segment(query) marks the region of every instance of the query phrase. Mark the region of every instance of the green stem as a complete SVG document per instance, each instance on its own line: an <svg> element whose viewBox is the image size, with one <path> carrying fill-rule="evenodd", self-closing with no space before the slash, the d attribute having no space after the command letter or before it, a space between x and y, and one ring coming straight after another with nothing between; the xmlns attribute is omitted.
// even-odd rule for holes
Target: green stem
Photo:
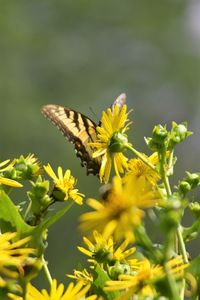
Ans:
<svg viewBox="0 0 200 300"><path fill-rule="evenodd" d="M31 208L32 203L31 202L30 200L29 203L24 215L24 220L26 220Z"/></svg>
<svg viewBox="0 0 200 300"><path fill-rule="evenodd" d="M166 150L164 146L163 148L160 154L161 154L161 175L166 191L168 198L172 195L171 187L170 186L169 181L166 170L165 171L166 157ZM184 263L188 263L188 260L185 246L183 238L181 231L181 226L179 223L175 237L174 247L176 252L178 253L178 246L180 246L180 250L183 257L183 259ZM182 287L180 293L180 297L176 299L184 299L185 282L184 278L182 282ZM170 158L169 162L170 168L172 167L173 155L173 153L172 152ZM172 291L173 291L173 287L171 285L171 276L168 276L168 281L170 285ZM175 296L177 296L176 294L176 290L175 292ZM178 238L178 242L177 244L177 240Z"/></svg>
<svg viewBox="0 0 200 300"><path fill-rule="evenodd" d="M24 280L22 283L22 288L23 292L22 295L24 300L28 299L27 298L26 296L27 292L26 294L27 290L27 284Z"/></svg>
<svg viewBox="0 0 200 300"><path fill-rule="evenodd" d="M183 299L185 298L181 298L179 295L179 293L177 289L176 282L175 282L173 277L170 274L170 272L166 264L165 263L164 268L166 274L166 278L168 282L170 289L171 295L172 293L171 297L172 296L171 300L178 300Z"/></svg>
<svg viewBox="0 0 200 300"><path fill-rule="evenodd" d="M184 263L188 263L188 259L186 250L185 245L181 231L181 226L179 225L177 229L177 235L181 251L183 257Z"/></svg>
<svg viewBox="0 0 200 300"><path fill-rule="evenodd" d="M165 171L163 175L163 180L164 184L167 194L168 198L169 197L172 195L171 188L170 186L168 176L167 178Z"/></svg>
<svg viewBox="0 0 200 300"><path fill-rule="evenodd" d="M131 146L129 145L127 145L126 148L128 149L138 157L147 165L153 170L156 171L156 167L152 164L150 163L148 159L146 159L144 155L143 155Z"/></svg>
<svg viewBox="0 0 200 300"><path fill-rule="evenodd" d="M187 253L186 250L185 245L181 231L181 226L179 225L177 229L177 236L181 252L181 253L183 257L184 263L188 263ZM163 180L167 193L168 196L171 196L171 190L169 182L168 177L164 176ZM176 248L175 250L177 250Z"/></svg>
<svg viewBox="0 0 200 300"><path fill-rule="evenodd" d="M168 175L169 176L173 175L173 161L174 155L174 151L173 149L170 153L170 156L168 162L168 173L167 171Z"/></svg>
<svg viewBox="0 0 200 300"><path fill-rule="evenodd" d="M44 256L42 256L43 265L43 269L47 279L51 287L52 282L52 278L49 270L47 264L46 259L45 261Z"/></svg>

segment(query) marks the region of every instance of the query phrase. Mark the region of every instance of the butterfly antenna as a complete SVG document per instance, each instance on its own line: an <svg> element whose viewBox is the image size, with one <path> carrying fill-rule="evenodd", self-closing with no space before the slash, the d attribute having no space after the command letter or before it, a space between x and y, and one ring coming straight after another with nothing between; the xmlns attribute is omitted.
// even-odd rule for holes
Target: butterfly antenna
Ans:
<svg viewBox="0 0 200 300"><path fill-rule="evenodd" d="M96 120L96 124L97 123L99 122L98 117L94 111L92 107L89 107L89 109L92 113L94 116Z"/></svg>

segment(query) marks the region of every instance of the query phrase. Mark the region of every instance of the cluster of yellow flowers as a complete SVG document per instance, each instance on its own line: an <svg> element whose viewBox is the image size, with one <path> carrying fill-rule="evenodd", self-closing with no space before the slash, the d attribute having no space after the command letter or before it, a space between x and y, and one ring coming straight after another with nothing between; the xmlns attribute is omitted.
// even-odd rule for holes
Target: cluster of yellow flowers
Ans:
<svg viewBox="0 0 200 300"><path fill-rule="evenodd" d="M181 201L181 194L172 194L168 179L169 174L172 174L173 162L172 131L168 137L163 138L164 129L154 132L154 138L149 141L155 151L149 156L137 151L128 140L127 131L131 123L128 119L129 113L125 104L121 106L117 104L103 113L100 125L96 128L97 132L97 140L89 144L93 152L93 158L99 157L101 164L99 174L100 183L103 183L101 199L88 199L87 204L91 210L80 216L80 230L85 233L83 240L86 247L78 246L79 250L88 257L89 269L74 270L74 274L67 276L77 281L75 285L72 281L66 288L62 283L58 284L56 279L52 279L44 259L45 243L47 236L47 229L69 210L71 203L83 204L84 195L75 188L77 181L71 174L70 170L63 171L59 166L56 174L49 164L42 167L35 157L31 155L10 161L5 161L0 164L0 226L1 230L0 241L0 288L3 299L23 300L77 300L86 299L90 300L99 299L157 299L162 296L166 299L183 300L186 282L194 292L196 288L196 282L190 271L186 271L189 267L188 259L179 223L183 211ZM169 233L162 245L155 245L146 232L144 220L147 211L154 213L157 221L156 213L164 212L160 222L164 235ZM18 209L8 196L12 188L22 187L22 183L18 183L24 179L30 180L33 189L27 193L30 201L24 212ZM44 290L40 291L30 283L33 278L38 275L43 267L50 285L50 291ZM57 200L69 204L54 216L48 216L48 210ZM54 186L50 191L49 180L43 179L43 169L53 181ZM125 150L131 150L137 157L129 159L124 155ZM116 174L108 185L111 174L112 164ZM179 191L184 191L182 185ZM174 197L174 201L168 201Z"/></svg>

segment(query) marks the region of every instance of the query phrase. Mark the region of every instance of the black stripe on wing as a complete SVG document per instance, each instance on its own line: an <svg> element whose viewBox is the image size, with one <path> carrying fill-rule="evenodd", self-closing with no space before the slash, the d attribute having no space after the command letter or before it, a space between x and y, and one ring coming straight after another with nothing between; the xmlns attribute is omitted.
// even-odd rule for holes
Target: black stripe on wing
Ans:
<svg viewBox="0 0 200 300"><path fill-rule="evenodd" d="M45 117L47 117L63 134L70 142L74 144L76 155L80 158L82 166L86 166L87 170L87 174L91 174L98 175L100 168L100 160L92 158L92 150L87 144L92 141L96 138L96 124L92 120L80 113L76 111L57 105L45 105L41 110Z"/></svg>

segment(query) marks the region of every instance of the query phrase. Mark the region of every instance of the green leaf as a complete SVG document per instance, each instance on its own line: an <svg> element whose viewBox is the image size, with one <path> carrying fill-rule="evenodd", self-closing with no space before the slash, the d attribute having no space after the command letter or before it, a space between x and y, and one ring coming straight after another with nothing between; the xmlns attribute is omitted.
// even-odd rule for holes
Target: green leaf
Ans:
<svg viewBox="0 0 200 300"><path fill-rule="evenodd" d="M116 291L115 292L111 292L105 291L103 289L105 286L105 282L109 280L111 280L110 279L107 273L98 265L97 264L94 270L94 274L93 277L94 279L92 289L93 287L93 292L99 296L101 296L106 300L111 300L116 298L116 297L120 295L120 293Z"/></svg>
<svg viewBox="0 0 200 300"><path fill-rule="evenodd" d="M1 190L0 193L0 227L3 233L4 232L10 231L14 231L18 232L19 236L22 237L20 236L30 235L33 229L33 227L25 223L19 211L16 206L11 200L5 192Z"/></svg>
<svg viewBox="0 0 200 300"><path fill-rule="evenodd" d="M31 226L26 223L23 219L19 211L16 206L4 191L0 191L0 228L2 232L6 232L10 231L12 232L16 231L19 235L19 237L22 237L30 235L32 238L30 242L28 243L30 247L32 247L38 250L38 256L42 255L46 247L45 242L46 239L45 234L46 229L48 228L56 222L67 212L74 202L71 202L66 206L51 216L43 219L39 225L35 226Z"/></svg>

